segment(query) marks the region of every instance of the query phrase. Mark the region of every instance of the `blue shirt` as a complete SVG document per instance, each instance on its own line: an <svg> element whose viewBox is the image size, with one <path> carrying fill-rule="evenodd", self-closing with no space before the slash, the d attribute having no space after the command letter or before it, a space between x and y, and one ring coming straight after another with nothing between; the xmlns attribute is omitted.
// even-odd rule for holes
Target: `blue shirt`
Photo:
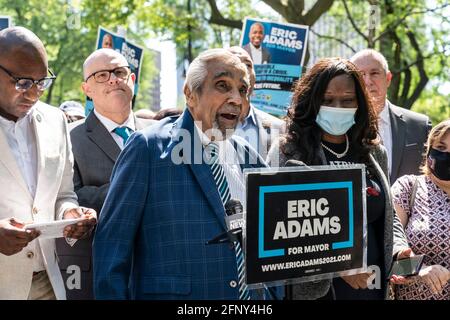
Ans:
<svg viewBox="0 0 450 320"><path fill-rule="evenodd" d="M259 147L259 130L253 106L250 106L249 112L246 118L241 123L240 121L236 128L234 135L235 134L245 139L258 153L260 152Z"/></svg>

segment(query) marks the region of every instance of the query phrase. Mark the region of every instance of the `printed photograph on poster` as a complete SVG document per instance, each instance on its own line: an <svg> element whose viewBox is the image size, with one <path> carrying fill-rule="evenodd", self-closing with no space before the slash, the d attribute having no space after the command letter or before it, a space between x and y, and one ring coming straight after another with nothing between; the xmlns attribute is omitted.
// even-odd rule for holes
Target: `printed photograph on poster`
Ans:
<svg viewBox="0 0 450 320"><path fill-rule="evenodd" d="M0 30L1 30L5 29L11 26L11 17L7 16L0 16Z"/></svg>
<svg viewBox="0 0 450 320"><path fill-rule="evenodd" d="M293 283L316 280L361 272L367 268L366 198L364 173L366 166L358 164L339 169L329 166L313 166L313 171L302 168L278 168L258 170L245 170L247 193L244 240L246 258L247 284L254 287L265 285L276 285L281 282Z"/></svg>
<svg viewBox="0 0 450 320"><path fill-rule="evenodd" d="M252 104L256 107L261 110L277 116L284 116L291 98L291 89L293 84L301 75L306 51L307 39L309 27L307 26L269 21L260 19L246 18L242 29L240 46L248 52L253 61L256 75L256 80L255 89L251 99Z"/></svg>

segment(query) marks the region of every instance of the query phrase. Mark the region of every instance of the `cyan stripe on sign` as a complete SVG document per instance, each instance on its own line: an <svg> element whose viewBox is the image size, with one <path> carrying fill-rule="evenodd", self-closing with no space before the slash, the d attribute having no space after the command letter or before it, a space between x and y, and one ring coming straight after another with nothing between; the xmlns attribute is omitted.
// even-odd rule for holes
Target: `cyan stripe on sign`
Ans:
<svg viewBox="0 0 450 320"><path fill-rule="evenodd" d="M349 197L348 195L349 207L349 237L348 241L332 243L332 249L339 249L353 247L353 243L354 239L353 234L354 227L353 220L353 190L351 181L345 181L341 182L316 183L306 184L285 185L275 186L261 186L259 189L259 222L258 227L259 231L258 240L259 238L258 247L259 258L265 258L285 255L285 249L267 250L264 249L264 198L266 193L290 192L293 191L305 191L331 189L348 189Z"/></svg>

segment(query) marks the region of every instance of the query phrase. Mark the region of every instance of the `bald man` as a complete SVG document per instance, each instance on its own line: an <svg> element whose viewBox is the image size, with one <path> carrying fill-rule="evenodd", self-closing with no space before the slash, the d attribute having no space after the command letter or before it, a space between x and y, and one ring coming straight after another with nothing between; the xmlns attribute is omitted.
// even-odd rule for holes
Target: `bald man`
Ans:
<svg viewBox="0 0 450 320"><path fill-rule="evenodd" d="M271 62L271 55L269 51L265 48L262 45L264 38L264 27L261 23L257 22L252 24L248 35L250 42L242 48L247 51L253 61L254 64L266 64Z"/></svg>
<svg viewBox="0 0 450 320"><path fill-rule="evenodd" d="M389 70L388 64L386 59L381 53L371 49L365 49L358 52L350 59L362 73L365 84L374 106L378 114L378 122L381 140L387 151L391 185L400 177L407 174L419 174L425 150L425 145L429 131L431 130L431 122L428 116L405 109L395 105L387 99L387 94L392 78L392 74Z"/></svg>
<svg viewBox="0 0 450 320"><path fill-rule="evenodd" d="M70 134L75 163L74 168L74 184L79 203L84 206L91 207L100 212L108 191L110 178L114 165L129 136L135 131L157 122L156 121L136 118L131 110L131 104L136 76L130 70L129 64L123 55L111 49L98 49L87 58L83 65L84 81L81 86L85 94L93 100L94 109L85 120L81 120L70 124ZM66 283L67 299L93 299L92 287L91 252L92 237L79 241L72 247L62 240L57 241L57 250L60 260L61 270ZM74 275L79 275L81 280L79 285L73 281Z"/></svg>
<svg viewBox="0 0 450 320"><path fill-rule="evenodd" d="M235 134L240 136L249 142L249 143L265 160L273 141L277 140L280 134L284 133L285 129L285 125L284 121L258 109L251 104L249 99L242 102L242 116L236 129ZM249 73L250 85L248 93L248 97L250 98L253 92L256 79L253 63L250 56L246 50L238 46L234 46L228 49L228 50L235 55L240 58L241 62L245 64Z"/></svg>
<svg viewBox="0 0 450 320"><path fill-rule="evenodd" d="M87 234L96 222L96 211L78 207L77 198L73 190L72 173L73 159L64 114L58 109L39 102L39 98L55 78L48 68L47 54L42 43L36 35L25 28L15 27L0 30L0 194L0 300L7 299L65 299L66 295L55 253L55 240L51 238L42 238L36 229L27 230L26 225L30 223L50 222L56 219L76 218L80 217L85 218L79 224L68 226L64 232L65 236L77 239Z"/></svg>

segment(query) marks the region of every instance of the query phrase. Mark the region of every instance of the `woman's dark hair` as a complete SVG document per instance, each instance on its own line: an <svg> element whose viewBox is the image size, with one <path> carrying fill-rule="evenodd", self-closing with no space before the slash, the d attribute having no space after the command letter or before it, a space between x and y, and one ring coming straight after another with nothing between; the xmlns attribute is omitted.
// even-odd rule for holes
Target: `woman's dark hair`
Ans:
<svg viewBox="0 0 450 320"><path fill-rule="evenodd" d="M328 58L320 60L297 82L287 116L287 133L281 145L282 151L287 157L300 160L310 165L322 165L319 155L322 134L322 130L315 121L323 102L325 93L329 83L334 77L341 75L349 75L354 81L358 108L355 115L355 123L347 133L352 150L356 156L358 161L367 164L369 160L368 155L371 147L378 144L377 134L378 130L376 113L368 97L364 82L355 65L348 60L340 58Z"/></svg>

